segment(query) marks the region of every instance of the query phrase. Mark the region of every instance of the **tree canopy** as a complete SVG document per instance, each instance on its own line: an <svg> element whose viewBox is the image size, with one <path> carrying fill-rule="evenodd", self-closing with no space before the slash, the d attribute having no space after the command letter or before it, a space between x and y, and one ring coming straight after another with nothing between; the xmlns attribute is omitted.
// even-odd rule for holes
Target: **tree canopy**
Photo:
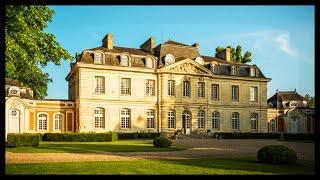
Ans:
<svg viewBox="0 0 320 180"><path fill-rule="evenodd" d="M308 106L311 107L315 107L315 102L314 97L310 96L309 94L305 94L305 96L304 96L308 103Z"/></svg>
<svg viewBox="0 0 320 180"><path fill-rule="evenodd" d="M33 89L35 98L44 98L47 94L47 84L52 81L49 74L42 72L41 68L46 66L48 62L52 62L56 65L60 65L62 59L69 60L75 59L64 49L60 45L55 39L55 35L44 32L48 22L51 22L52 16L55 12L46 6L22 6L10 5L6 6L5 27L5 74L7 78L18 80L23 85Z"/></svg>
<svg viewBox="0 0 320 180"><path fill-rule="evenodd" d="M236 48L234 48L230 45L225 48L221 47L220 46L216 48L216 57L224 59L225 58L221 56L222 52L224 52L226 48L230 48L231 50L231 59L232 61L236 61L241 63L245 63L250 62L252 61L251 56L252 55L251 52L247 51L246 51L244 55L242 55L242 48L239 44Z"/></svg>

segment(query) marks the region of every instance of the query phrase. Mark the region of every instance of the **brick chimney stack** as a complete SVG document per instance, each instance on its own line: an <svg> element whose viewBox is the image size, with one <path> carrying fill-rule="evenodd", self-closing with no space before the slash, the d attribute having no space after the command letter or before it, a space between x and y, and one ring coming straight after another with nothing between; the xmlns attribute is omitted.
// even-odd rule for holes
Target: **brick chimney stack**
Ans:
<svg viewBox="0 0 320 180"><path fill-rule="evenodd" d="M107 33L107 35L103 38L102 42L104 47L106 47L108 49L113 49L113 35L111 33Z"/></svg>

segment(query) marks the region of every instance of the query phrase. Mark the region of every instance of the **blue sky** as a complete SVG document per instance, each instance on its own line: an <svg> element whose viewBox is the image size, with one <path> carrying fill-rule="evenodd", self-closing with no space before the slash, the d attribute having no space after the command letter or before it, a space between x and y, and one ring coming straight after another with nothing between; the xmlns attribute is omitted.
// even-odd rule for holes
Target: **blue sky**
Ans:
<svg viewBox="0 0 320 180"><path fill-rule="evenodd" d="M114 45L119 46L137 48L147 39L151 36L155 37L156 45L169 39L191 45L196 42L200 44L200 54L214 56L216 46L241 45L243 52L248 51L252 52L252 64L256 64L261 69L265 76L273 79L268 84L268 98L275 93L276 89L283 91L296 89L302 95L308 93L314 96L314 53L315 49L314 30L314 6L48 6L55 11L52 20L45 31L55 35L59 43L72 55L85 49L100 46L102 39L106 33L111 32L114 36ZM64 61L59 67L50 63L43 71L48 72L53 80L48 86L48 99L68 99L68 93L67 82L65 78L70 70L69 61Z"/></svg>

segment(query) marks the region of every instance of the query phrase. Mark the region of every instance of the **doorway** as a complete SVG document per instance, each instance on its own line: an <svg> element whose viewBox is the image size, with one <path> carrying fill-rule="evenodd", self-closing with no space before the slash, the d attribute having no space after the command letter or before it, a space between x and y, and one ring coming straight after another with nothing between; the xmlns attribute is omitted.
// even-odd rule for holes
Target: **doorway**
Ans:
<svg viewBox="0 0 320 180"><path fill-rule="evenodd" d="M182 115L182 125L184 132L184 134L190 134L191 132L191 113L188 111L184 111Z"/></svg>
<svg viewBox="0 0 320 180"><path fill-rule="evenodd" d="M9 110L9 120L8 133L19 133L20 125L20 111L18 110Z"/></svg>

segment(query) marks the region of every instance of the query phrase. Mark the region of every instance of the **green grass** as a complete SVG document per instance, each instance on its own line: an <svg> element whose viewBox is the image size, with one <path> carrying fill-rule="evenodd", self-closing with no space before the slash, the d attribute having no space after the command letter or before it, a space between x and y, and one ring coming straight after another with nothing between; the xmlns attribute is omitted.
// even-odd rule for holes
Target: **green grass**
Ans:
<svg viewBox="0 0 320 180"><path fill-rule="evenodd" d="M279 165L263 164L259 163L253 158L222 159L206 158L199 159L177 160L146 160L124 161L90 162L57 163L17 164L6 164L6 174L117 174L184 174L212 174L210 175L219 174L267 174L314 174L314 161L306 161L300 160L294 165Z"/></svg>
<svg viewBox="0 0 320 180"><path fill-rule="evenodd" d="M65 152L74 153L91 153L112 152L142 152L165 151L172 151L183 150L187 148L175 146L168 148L158 148L154 147L151 140L118 140L120 141L108 142L40 142L40 145L37 147L26 147L6 148L6 152L23 153L67 153Z"/></svg>

